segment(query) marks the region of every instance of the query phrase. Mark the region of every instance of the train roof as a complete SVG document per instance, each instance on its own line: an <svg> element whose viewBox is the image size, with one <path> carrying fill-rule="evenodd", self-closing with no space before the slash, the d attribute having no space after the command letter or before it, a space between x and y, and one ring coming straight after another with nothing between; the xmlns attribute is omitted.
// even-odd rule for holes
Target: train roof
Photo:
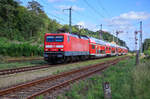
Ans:
<svg viewBox="0 0 150 99"><path fill-rule="evenodd" d="M47 33L44 35L52 35L50 34L55 35L67 35L78 38L84 39L88 40L89 38L85 35L79 35L75 33Z"/></svg>
<svg viewBox="0 0 150 99"><path fill-rule="evenodd" d="M110 43L109 43L111 47L116 47L118 45Z"/></svg>
<svg viewBox="0 0 150 99"><path fill-rule="evenodd" d="M128 49L125 47L117 45L116 47L124 49Z"/></svg>
<svg viewBox="0 0 150 99"><path fill-rule="evenodd" d="M97 39L92 37L87 37L89 38L91 42L93 42L97 44L106 45L107 42L106 42L102 40Z"/></svg>

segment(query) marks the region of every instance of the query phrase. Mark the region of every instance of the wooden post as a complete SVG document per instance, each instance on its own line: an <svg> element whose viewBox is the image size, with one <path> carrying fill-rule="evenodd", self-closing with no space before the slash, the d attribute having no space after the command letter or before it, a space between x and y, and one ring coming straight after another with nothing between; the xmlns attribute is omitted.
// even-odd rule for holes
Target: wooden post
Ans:
<svg viewBox="0 0 150 99"><path fill-rule="evenodd" d="M104 99L112 99L111 92L111 90L109 82L104 82L104 78L105 76L106 75L102 74L102 84L104 95Z"/></svg>
<svg viewBox="0 0 150 99"><path fill-rule="evenodd" d="M105 82L104 85L104 99L112 99L111 92L111 90L109 82Z"/></svg>
<svg viewBox="0 0 150 99"><path fill-rule="evenodd" d="M137 50L136 53L136 61L135 65L138 65L139 63L139 50Z"/></svg>

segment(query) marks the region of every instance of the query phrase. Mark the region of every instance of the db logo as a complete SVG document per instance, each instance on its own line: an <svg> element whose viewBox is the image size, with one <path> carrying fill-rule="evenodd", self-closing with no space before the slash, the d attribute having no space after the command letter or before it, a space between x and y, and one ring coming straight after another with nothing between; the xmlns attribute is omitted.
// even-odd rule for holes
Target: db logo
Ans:
<svg viewBox="0 0 150 99"><path fill-rule="evenodd" d="M57 49L51 49L51 51L57 51Z"/></svg>

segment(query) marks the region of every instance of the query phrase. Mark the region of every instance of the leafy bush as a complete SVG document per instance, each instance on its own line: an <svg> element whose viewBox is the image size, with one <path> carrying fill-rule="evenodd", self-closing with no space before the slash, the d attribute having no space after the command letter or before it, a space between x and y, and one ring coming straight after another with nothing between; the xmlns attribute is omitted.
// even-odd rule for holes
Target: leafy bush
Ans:
<svg viewBox="0 0 150 99"><path fill-rule="evenodd" d="M147 58L150 58L150 47L149 50L144 51L144 55L145 54Z"/></svg>
<svg viewBox="0 0 150 99"><path fill-rule="evenodd" d="M0 49L0 54L6 56L42 56L43 50L43 48L38 46L39 45L32 45L28 43L19 44L11 43L7 42L9 43L5 43L2 41L0 41L0 47L1 51Z"/></svg>

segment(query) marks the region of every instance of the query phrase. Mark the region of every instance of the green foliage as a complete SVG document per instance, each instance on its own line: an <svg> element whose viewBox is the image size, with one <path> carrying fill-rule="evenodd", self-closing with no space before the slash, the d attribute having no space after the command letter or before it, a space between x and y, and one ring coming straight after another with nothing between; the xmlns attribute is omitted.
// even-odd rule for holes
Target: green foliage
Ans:
<svg viewBox="0 0 150 99"><path fill-rule="evenodd" d="M28 2L28 7L27 8L32 11L37 13L37 14L45 12L42 10L42 6L36 1L32 0L31 2Z"/></svg>
<svg viewBox="0 0 150 99"><path fill-rule="evenodd" d="M1 0L0 3L0 35L1 37L5 37L9 39L10 40L15 40L24 41L33 39L37 40L41 40L43 43L44 33L47 32L56 32L57 29L60 28L60 24L57 23L56 20L52 20L48 18L48 17L44 12L42 9L42 7L38 2L34 1L34 0L28 3L28 8L26 8L22 6L17 2L14 0Z"/></svg>
<svg viewBox="0 0 150 99"><path fill-rule="evenodd" d="M143 45L143 49L144 51L149 49L150 47L150 39L145 39Z"/></svg>
<svg viewBox="0 0 150 99"><path fill-rule="evenodd" d="M144 51L144 53L146 56L146 58L150 58L150 47L149 49Z"/></svg>
<svg viewBox="0 0 150 99"><path fill-rule="evenodd" d="M146 57L150 58L150 39L145 39L144 43L143 44L143 49L144 53L146 56Z"/></svg>
<svg viewBox="0 0 150 99"><path fill-rule="evenodd" d="M6 56L42 56L43 52L43 48L36 45L31 45L28 43L17 44L15 43L8 43L10 42L3 40L5 41L0 40L0 47L1 51L0 49L0 54Z"/></svg>

